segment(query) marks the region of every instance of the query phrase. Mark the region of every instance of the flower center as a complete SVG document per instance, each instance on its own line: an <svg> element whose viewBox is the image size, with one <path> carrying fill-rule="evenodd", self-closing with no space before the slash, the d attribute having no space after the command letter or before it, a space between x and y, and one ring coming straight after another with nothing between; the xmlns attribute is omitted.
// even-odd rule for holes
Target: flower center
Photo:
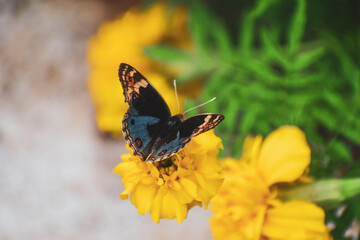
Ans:
<svg viewBox="0 0 360 240"><path fill-rule="evenodd" d="M154 166L157 168L161 175L159 176L165 175L170 176L177 170L178 166L178 160L176 156L176 155L170 157L165 159L158 162L154 162Z"/></svg>

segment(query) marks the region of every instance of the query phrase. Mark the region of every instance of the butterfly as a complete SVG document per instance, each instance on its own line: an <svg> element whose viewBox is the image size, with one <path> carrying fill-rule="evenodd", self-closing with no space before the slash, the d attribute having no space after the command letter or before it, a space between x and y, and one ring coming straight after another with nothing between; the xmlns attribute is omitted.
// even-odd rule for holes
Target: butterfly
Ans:
<svg viewBox="0 0 360 240"><path fill-rule="evenodd" d="M122 130L126 141L132 149L134 154L139 156L142 161L155 162L170 157L183 148L192 138L217 126L224 118L222 115L213 113L200 114L184 120L183 114L171 115L169 108L161 95L145 77L133 67L125 63L121 63L119 69L119 79L122 85L125 102L129 103L129 108L125 114L122 123Z"/></svg>

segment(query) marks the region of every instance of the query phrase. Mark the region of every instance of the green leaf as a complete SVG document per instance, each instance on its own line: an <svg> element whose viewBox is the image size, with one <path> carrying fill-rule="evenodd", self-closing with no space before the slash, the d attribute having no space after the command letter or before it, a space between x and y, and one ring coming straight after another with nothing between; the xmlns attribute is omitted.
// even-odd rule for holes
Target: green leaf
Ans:
<svg viewBox="0 0 360 240"><path fill-rule="evenodd" d="M360 104L360 70L357 70L354 75L354 89L355 95L354 97L356 106L358 107Z"/></svg>
<svg viewBox="0 0 360 240"><path fill-rule="evenodd" d="M200 52L200 54L208 54L212 48L208 38L212 28L211 23L212 15L207 8L203 5L196 1L193 1L190 10L190 14L189 18L190 28L191 33L196 50Z"/></svg>
<svg viewBox="0 0 360 240"><path fill-rule="evenodd" d="M258 104L252 104L250 109L252 110L246 112L243 117L241 123L240 127L240 131L244 134L248 134L250 131L252 127L256 122L256 119L260 108Z"/></svg>
<svg viewBox="0 0 360 240"><path fill-rule="evenodd" d="M352 168L347 173L345 177L347 178L360 177L360 162L358 161L354 161L352 165ZM360 215L359 216L360 218Z"/></svg>
<svg viewBox="0 0 360 240"><path fill-rule="evenodd" d="M353 141L358 145L360 145L360 129L346 128L342 130L342 135L348 138Z"/></svg>
<svg viewBox="0 0 360 240"><path fill-rule="evenodd" d="M213 21L213 32L212 30L213 37L215 41L217 53L218 51L220 55L224 59L228 61L231 60L234 54L233 47L231 41L230 36L224 25L219 22L219 20L214 18Z"/></svg>
<svg viewBox="0 0 360 240"><path fill-rule="evenodd" d="M360 195L357 195L359 196L352 198L354 199L351 199L349 204L349 208L351 208L351 210L350 210L353 215L354 213L354 215L359 222L360 220L360 206L359 201L360 203Z"/></svg>
<svg viewBox="0 0 360 240"><path fill-rule="evenodd" d="M151 46L153 47L148 47L144 49L145 54L150 57L163 63L171 64L175 65L183 64L181 65L188 64L191 60L191 54L187 52L183 51L179 49L167 46Z"/></svg>
<svg viewBox="0 0 360 240"><path fill-rule="evenodd" d="M348 110L347 109L346 103L344 103L343 97L338 95L336 92L327 91L323 91L323 96L326 101L333 109L337 111L340 116L343 116L343 120L345 121L345 116L349 114Z"/></svg>
<svg viewBox="0 0 360 240"><path fill-rule="evenodd" d="M237 102L235 101L230 101L223 112L224 115L226 120L225 120L223 124L227 126L228 129L232 129L234 130L237 125L239 121L237 111L238 113Z"/></svg>
<svg viewBox="0 0 360 240"><path fill-rule="evenodd" d="M241 30L238 32L240 33L239 37L240 41L239 52L240 52L244 55L248 55L252 51L252 47L254 35L254 24L257 18L261 16L268 8L270 6L275 2L278 0L259 0L257 3L256 7L245 16L243 20L243 24Z"/></svg>
<svg viewBox="0 0 360 240"><path fill-rule="evenodd" d="M330 147L336 155L337 158L346 160L347 162L351 163L352 161L352 157L348 147L347 145L340 141L334 141Z"/></svg>
<svg viewBox="0 0 360 240"><path fill-rule="evenodd" d="M299 72L295 73L292 73L291 75L291 79L288 79L290 80L286 82L286 86L289 88L300 89L306 87L316 87L313 85L321 83L325 78L327 73L321 72L314 73L305 75L303 73ZM302 93L302 94L307 95L307 94Z"/></svg>
<svg viewBox="0 0 360 240"><path fill-rule="evenodd" d="M337 124L337 122L332 113L328 109L324 108L316 108L315 110L314 108L312 113L314 118L321 123L327 128L333 131L338 127Z"/></svg>
<svg viewBox="0 0 360 240"><path fill-rule="evenodd" d="M268 83L274 84L278 83L282 81L282 77L279 77L269 66L265 64L261 61L256 59L246 59L246 61L242 61L243 67L245 68L253 74L255 74L253 75L259 79L257 80L261 80Z"/></svg>
<svg viewBox="0 0 360 240"><path fill-rule="evenodd" d="M244 135L243 135L239 133L239 134L236 135L234 139L232 139L232 145L231 152L233 157L235 158L240 157L243 149Z"/></svg>
<svg viewBox="0 0 360 240"><path fill-rule="evenodd" d="M272 39L268 29L265 28L261 30L261 39L266 51L285 68L289 67L288 66L288 61L286 58L286 57L282 51L283 51L279 45Z"/></svg>
<svg viewBox="0 0 360 240"><path fill-rule="evenodd" d="M304 69L305 68L306 68L317 61L323 56L325 52L325 48L323 47L319 47L306 52L300 53L300 54L296 56L294 63L292 66L292 70L295 71L299 71Z"/></svg>
<svg viewBox="0 0 360 240"><path fill-rule="evenodd" d="M338 63L337 63L342 70L343 74L349 79L352 79L355 71L358 71L358 68L344 48L343 43L340 39L338 39L334 36L328 32L323 32L324 38L325 39L329 49L337 56Z"/></svg>
<svg viewBox="0 0 360 240"><path fill-rule="evenodd" d="M304 0L297 0L297 4L293 18L291 22L289 31L288 36L288 47L287 51L289 56L293 56L298 50L300 47L302 38L305 30L306 20L306 1Z"/></svg>

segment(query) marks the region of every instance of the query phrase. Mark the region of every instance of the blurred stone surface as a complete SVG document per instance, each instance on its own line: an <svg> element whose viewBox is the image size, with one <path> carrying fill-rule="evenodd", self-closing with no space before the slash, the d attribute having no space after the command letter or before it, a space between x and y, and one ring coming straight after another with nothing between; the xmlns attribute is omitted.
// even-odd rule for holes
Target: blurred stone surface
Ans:
<svg viewBox="0 0 360 240"><path fill-rule="evenodd" d="M137 213L136 208L127 201L120 200L119 195L123 189L120 176L112 174L112 170L120 160L120 155L126 152L123 141L107 138L98 133L94 120L94 111L87 90L86 81L87 77L86 52L88 39L94 34L101 22L114 17L128 8L137 1L98 1L92 0L66 1L16 0L12 1L0 0L0 239L186 239L211 239L208 223L209 211L196 207L190 211L188 218L182 224L177 224L175 220L161 220L160 224L153 223L148 214L144 216Z"/></svg>

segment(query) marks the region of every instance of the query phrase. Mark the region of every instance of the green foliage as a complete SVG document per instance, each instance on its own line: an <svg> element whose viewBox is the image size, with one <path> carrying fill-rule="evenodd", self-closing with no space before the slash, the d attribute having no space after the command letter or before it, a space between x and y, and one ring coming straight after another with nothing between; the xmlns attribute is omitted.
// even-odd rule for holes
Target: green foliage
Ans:
<svg viewBox="0 0 360 240"><path fill-rule="evenodd" d="M205 111L222 113L226 119L217 129L223 140L225 147L225 155L236 157L240 155L242 142L247 135L252 134L266 135L280 126L289 124L298 126L304 130L313 149L312 174L318 177L326 177L338 175L344 169L360 159L356 154L360 148L360 89L360 71L357 65L359 54L353 54L354 49L345 48L341 38L329 28L312 28L312 24L308 22L308 18L313 19L308 4L315 4L304 0L287 1L275 0L258 0L254 6L246 6L238 31L236 39L222 20L208 7L196 1L189 3L190 15L189 27L193 38L194 49L191 53L165 46L154 46L146 49L146 53L152 58L169 65L181 66L185 70L176 78L180 85L202 77L207 80L202 94L197 103L203 102L216 96L217 100L205 106ZM359 29L352 36L359 37ZM287 14L283 13L286 8Z"/></svg>
<svg viewBox="0 0 360 240"><path fill-rule="evenodd" d="M179 84L188 83L203 76L206 80L202 94L196 102L186 102L189 107L203 102L216 96L217 100L205 106L200 112L216 112L224 115L225 119L216 130L221 137L225 148L223 155L237 157L241 154L242 142L247 135L266 135L282 125L295 125L304 130L312 149L312 159L311 174L318 178L341 177L349 175L360 177L360 18L358 14L359 5L349 1L340 4L334 0L329 0L325 8L322 2L301 0L259 0L247 2L242 1L238 28L228 28L235 25L224 22L229 19L227 15L218 16L210 6L215 4L210 0L206 6L197 1L189 2L190 16L189 26L193 39L194 49L191 53L163 46L155 46L145 50L149 56L165 64L181 66L184 70L177 78ZM335 239L339 239L354 217L360 220L359 198L348 202L345 217L337 218L329 211L327 216L337 222L343 220L334 233ZM232 1L224 1L224 6L230 6ZM234 15L233 9L227 9Z"/></svg>

